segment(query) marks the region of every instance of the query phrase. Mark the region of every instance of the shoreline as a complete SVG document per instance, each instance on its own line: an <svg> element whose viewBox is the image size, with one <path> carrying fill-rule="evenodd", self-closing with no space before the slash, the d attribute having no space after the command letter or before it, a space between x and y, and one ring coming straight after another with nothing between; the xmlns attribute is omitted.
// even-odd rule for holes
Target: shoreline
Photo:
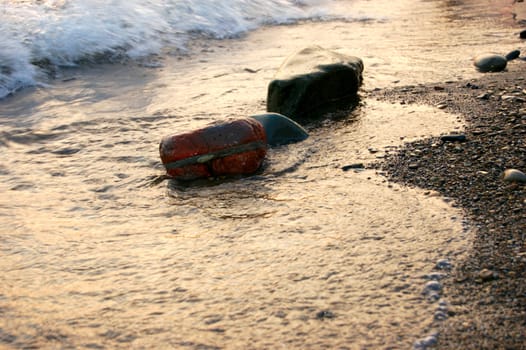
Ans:
<svg viewBox="0 0 526 350"><path fill-rule="evenodd" d="M451 200L465 211L466 218L475 232L472 250L453 270L449 278L444 281L444 297L452 305L447 320L438 325L440 333L437 349L526 349L526 234L526 184L506 184L500 177L506 168L515 168L526 172L526 79L520 75L526 66L524 61L512 62L506 72L488 74L476 79L443 83L400 87L370 92L367 96L394 103L409 104L413 103L438 106L445 111L460 115L465 119L465 142L442 142L439 137L408 143L375 164L376 169L393 182L437 192Z"/></svg>

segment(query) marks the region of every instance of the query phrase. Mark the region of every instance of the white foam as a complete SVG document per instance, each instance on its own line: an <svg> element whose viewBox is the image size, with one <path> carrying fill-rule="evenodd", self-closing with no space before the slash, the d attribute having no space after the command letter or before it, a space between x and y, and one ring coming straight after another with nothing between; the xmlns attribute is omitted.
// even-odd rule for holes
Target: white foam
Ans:
<svg viewBox="0 0 526 350"><path fill-rule="evenodd" d="M33 63L43 62L56 66L74 66L81 60L104 56L109 57L122 56L134 59L161 52L162 48L183 50L189 38L196 35L218 39L234 37L263 25L288 23L302 19L329 16L326 6L332 0L231 0L222 2L214 0L69 0L50 0L39 2L22 1L18 2L3 2L0 6L1 21L0 26L0 98L24 86L36 84L38 69Z"/></svg>
<svg viewBox="0 0 526 350"><path fill-rule="evenodd" d="M9 94L24 86L34 85L37 71L30 61L31 56L29 50L19 42L7 35L0 23L0 41L2 44L0 47L0 98L4 97Z"/></svg>

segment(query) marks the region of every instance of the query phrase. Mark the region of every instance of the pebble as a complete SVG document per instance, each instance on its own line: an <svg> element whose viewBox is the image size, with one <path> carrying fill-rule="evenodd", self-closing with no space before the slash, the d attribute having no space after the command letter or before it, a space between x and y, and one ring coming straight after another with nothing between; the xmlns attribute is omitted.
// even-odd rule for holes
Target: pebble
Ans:
<svg viewBox="0 0 526 350"><path fill-rule="evenodd" d="M521 31L519 35L521 37L519 38L526 39L526 30L522 30L524 31Z"/></svg>
<svg viewBox="0 0 526 350"><path fill-rule="evenodd" d="M332 311L328 310L321 310L323 311L319 311L316 315L316 318L320 320L327 319L331 319L335 317L334 313Z"/></svg>
<svg viewBox="0 0 526 350"><path fill-rule="evenodd" d="M491 97L491 94L489 93L485 93L477 96L478 99L487 100Z"/></svg>
<svg viewBox="0 0 526 350"><path fill-rule="evenodd" d="M468 82L465 86L465 87L473 89L478 89L481 88L477 85L470 82Z"/></svg>
<svg viewBox="0 0 526 350"><path fill-rule="evenodd" d="M514 50L510 52L504 57L509 61L514 60L520 56L520 51L518 50Z"/></svg>
<svg viewBox="0 0 526 350"><path fill-rule="evenodd" d="M364 169L365 167L363 163L357 163L353 164L347 165L341 167L341 168L343 171L347 171L353 169Z"/></svg>
<svg viewBox="0 0 526 350"><path fill-rule="evenodd" d="M499 72L505 69L507 65L507 61L506 57L500 55L494 54L486 54L475 57L474 64L480 72Z"/></svg>
<svg viewBox="0 0 526 350"><path fill-rule="evenodd" d="M447 135L441 136L441 141L446 142L462 142L466 141L466 135L462 134L450 134L452 135Z"/></svg>
<svg viewBox="0 0 526 350"><path fill-rule="evenodd" d="M526 183L526 174L519 170L515 169L506 169L503 173L502 177L504 182L511 182Z"/></svg>
<svg viewBox="0 0 526 350"><path fill-rule="evenodd" d="M485 282L497 279L498 278L498 274L495 272L491 270L487 269L483 269L479 271L479 278L483 281L481 282Z"/></svg>

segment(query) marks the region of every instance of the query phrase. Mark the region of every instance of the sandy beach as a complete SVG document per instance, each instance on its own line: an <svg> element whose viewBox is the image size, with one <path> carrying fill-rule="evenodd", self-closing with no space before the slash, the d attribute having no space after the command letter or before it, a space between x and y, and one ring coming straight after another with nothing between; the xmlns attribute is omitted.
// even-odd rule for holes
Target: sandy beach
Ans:
<svg viewBox="0 0 526 350"><path fill-rule="evenodd" d="M442 142L439 137L408 144L379 164L378 168L395 182L430 190L429 194L438 193L463 209L470 223L476 230L473 248L466 259L462 260L453 268L451 277L445 281L445 294L453 306L446 321L442 323L437 349L526 349L526 188L525 184L510 184L502 180L502 172L508 168L526 169L526 80L523 74L526 67L526 61L510 62L507 72L487 74L479 79L405 87L389 90L376 91L371 95L397 103L441 105L446 111L462 115L466 122L465 134L467 141L458 143Z"/></svg>
<svg viewBox="0 0 526 350"><path fill-rule="evenodd" d="M446 109L464 116L467 122L466 131L467 141L459 144L445 144L436 138L409 144L394 156L388 158L380 167L394 181L435 191L448 198L464 209L473 226L478 227L473 249L468 258L454 268L453 277L446 282L446 293L454 306L449 319L443 325L438 349L524 349L526 342L524 330L526 319L526 242L524 232L526 225L526 197L524 184L508 184L502 181L501 174L507 168L524 169L526 150L524 143L526 132L526 121L524 111L524 79L520 74L524 69L524 62L519 62L504 73L495 73L474 81L456 82L452 84L435 84L390 91L384 94L389 100L437 104L447 101ZM480 98L486 91L492 91L488 99ZM509 99L501 98L509 94L517 97Z"/></svg>
<svg viewBox="0 0 526 350"><path fill-rule="evenodd" d="M437 137L409 144L376 166L392 181L431 190L428 194L439 193L463 209L472 226L476 227L473 249L465 260L453 268L452 277L445 281L446 295L454 306L450 312L448 320L441 324L440 336L435 348L440 349L526 349L526 184L507 183L502 180L502 172L508 168L526 169L526 78L524 74L526 61L512 61L505 72L487 74L479 78L456 82L444 82L375 92L371 95L396 103L421 103L438 106L449 112L461 115L466 122L465 136L467 141L459 143L445 143ZM516 1L512 10L516 22L512 24L519 34L526 22L526 5L521 1Z"/></svg>

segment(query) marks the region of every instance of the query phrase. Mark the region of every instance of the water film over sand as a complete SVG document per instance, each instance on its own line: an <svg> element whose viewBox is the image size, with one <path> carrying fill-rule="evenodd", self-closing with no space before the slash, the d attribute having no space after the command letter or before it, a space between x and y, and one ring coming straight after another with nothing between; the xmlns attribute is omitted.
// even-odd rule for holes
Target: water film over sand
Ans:
<svg viewBox="0 0 526 350"><path fill-rule="evenodd" d="M379 8L390 8L389 14L377 10L368 2L340 2L345 10L356 14L361 20L304 24L264 29L241 39L199 43L199 53L185 57L162 56L160 69L129 65L102 65L64 70L49 88L27 89L1 102L0 143L5 160L0 166L0 212L2 224L0 267L4 276L0 294L0 345L15 348L27 347L244 349L283 348L409 348L417 339L433 333L436 312L448 307L433 281L439 281L447 271L435 269L438 261L454 263L470 246L469 231L463 226L461 213L435 194L388 184L384 178L367 169L343 171L353 164L368 164L405 141L461 130L461 120L436 108L413 105L394 105L367 98L367 90L394 85L475 77L470 60L474 54L496 48L505 52L515 47L508 28L491 18L491 35L486 30L487 18L464 21L451 16L456 12L439 2L375 2ZM344 119L329 119L310 129L311 137L304 142L272 149L262 173L242 179L189 186L161 179L164 172L158 158L158 141L166 134L188 130L225 117L242 117L263 111L268 82L287 54L314 42L327 48L362 57L366 65L362 103Z"/></svg>

